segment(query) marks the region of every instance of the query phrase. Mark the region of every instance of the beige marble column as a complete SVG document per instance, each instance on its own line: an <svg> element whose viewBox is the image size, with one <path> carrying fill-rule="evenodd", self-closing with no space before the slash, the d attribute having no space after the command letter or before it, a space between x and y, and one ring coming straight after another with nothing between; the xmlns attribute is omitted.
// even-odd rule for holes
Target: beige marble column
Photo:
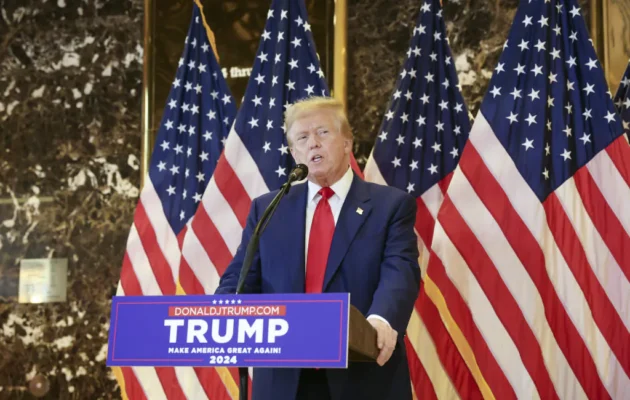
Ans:
<svg viewBox="0 0 630 400"><path fill-rule="evenodd" d="M630 55L630 1L626 0L591 0L591 35L597 51L599 59L603 66L606 78L610 87L610 91L614 95L618 88L620 80L627 66Z"/></svg>

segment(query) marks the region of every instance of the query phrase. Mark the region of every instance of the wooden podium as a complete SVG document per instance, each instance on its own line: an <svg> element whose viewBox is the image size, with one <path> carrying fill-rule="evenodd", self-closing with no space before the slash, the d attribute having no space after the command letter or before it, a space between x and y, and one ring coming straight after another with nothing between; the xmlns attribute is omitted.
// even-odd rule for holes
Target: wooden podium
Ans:
<svg viewBox="0 0 630 400"><path fill-rule="evenodd" d="M349 324L348 359L352 362L374 362L378 356L380 351L377 345L377 334L375 329L361 312L352 305L350 305Z"/></svg>

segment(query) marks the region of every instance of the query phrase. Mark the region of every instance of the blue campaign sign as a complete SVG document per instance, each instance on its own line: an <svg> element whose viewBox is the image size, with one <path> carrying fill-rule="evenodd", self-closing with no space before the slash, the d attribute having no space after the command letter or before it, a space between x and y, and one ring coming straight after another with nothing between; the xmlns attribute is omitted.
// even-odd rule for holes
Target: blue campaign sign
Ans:
<svg viewBox="0 0 630 400"><path fill-rule="evenodd" d="M347 368L348 355L349 293L324 293L320 294L254 294L232 295L168 296L130 296L114 297L112 303L107 366L207 366Z"/></svg>

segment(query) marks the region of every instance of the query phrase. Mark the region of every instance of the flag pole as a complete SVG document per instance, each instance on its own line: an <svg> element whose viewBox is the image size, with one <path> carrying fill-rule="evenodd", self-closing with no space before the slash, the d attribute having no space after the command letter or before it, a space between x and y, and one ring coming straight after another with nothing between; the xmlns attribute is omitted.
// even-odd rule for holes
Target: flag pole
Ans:
<svg viewBox="0 0 630 400"><path fill-rule="evenodd" d="M347 0L335 0L334 19L334 50L333 87L333 96L343 104L344 108L347 112L347 23Z"/></svg>
<svg viewBox="0 0 630 400"><path fill-rule="evenodd" d="M153 49L155 9L155 4L153 0L144 0L144 34L143 71L142 102L141 132L142 134L141 151L141 166L140 164L141 179L140 190L144 185L145 177L148 173L149 164L153 145L152 129L153 113L154 80L152 79L154 74L154 53Z"/></svg>

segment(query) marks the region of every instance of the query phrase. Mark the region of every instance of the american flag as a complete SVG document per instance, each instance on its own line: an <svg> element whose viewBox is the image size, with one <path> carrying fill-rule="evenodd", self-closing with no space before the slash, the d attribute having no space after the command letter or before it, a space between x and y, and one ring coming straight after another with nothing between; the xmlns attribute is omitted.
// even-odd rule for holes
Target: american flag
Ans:
<svg viewBox="0 0 630 400"><path fill-rule="evenodd" d="M503 399L522 398L602 399L627 398L630 391L630 236L630 149L622 135L623 129L576 0L521 0L504 48L437 217L424 289L430 296L439 290L443 307L439 312L483 396Z"/></svg>
<svg viewBox="0 0 630 400"><path fill-rule="evenodd" d="M630 139L630 61L620 82L620 85L614 98L614 102L618 113L620 114L625 134L626 134L626 139Z"/></svg>
<svg viewBox="0 0 630 400"><path fill-rule="evenodd" d="M236 115L236 107L221 71L209 39L212 34L207 28L199 4L195 2L183 52L169 94L157 135L148 171L129 234L117 295L176 295L181 254L179 241L186 229L186 224L196 211L223 149L223 142ZM197 378L192 368L123 367L117 373L123 395L131 399L197 399L216 398L205 388L212 379L204 381ZM216 371L208 370L209 374L219 379Z"/></svg>
<svg viewBox="0 0 630 400"><path fill-rule="evenodd" d="M468 137L470 126L469 114L458 86L458 79L448 41L440 0L426 0L421 7L404 63L365 169L366 180L397 187L415 196L417 200L416 232L418 236L421 270L426 270L436 217L443 198ZM406 334L407 353L413 390L418 398L452 398L455 391L452 383L469 375L456 348L448 338L448 333L431 299L426 296L423 283Z"/></svg>
<svg viewBox="0 0 630 400"><path fill-rule="evenodd" d="M287 106L300 99L310 96L328 95L329 91L319 63L304 0L274 0L270 7L245 95L222 154L183 242L181 266L179 273L180 283L184 291L189 294L213 294L218 285L219 280L240 244L242 231L245 226L251 202L255 197L276 189L285 183L294 163L283 131L284 113ZM238 393L238 369L229 368L232 378L229 391L235 397ZM230 379L224 379L226 385Z"/></svg>

